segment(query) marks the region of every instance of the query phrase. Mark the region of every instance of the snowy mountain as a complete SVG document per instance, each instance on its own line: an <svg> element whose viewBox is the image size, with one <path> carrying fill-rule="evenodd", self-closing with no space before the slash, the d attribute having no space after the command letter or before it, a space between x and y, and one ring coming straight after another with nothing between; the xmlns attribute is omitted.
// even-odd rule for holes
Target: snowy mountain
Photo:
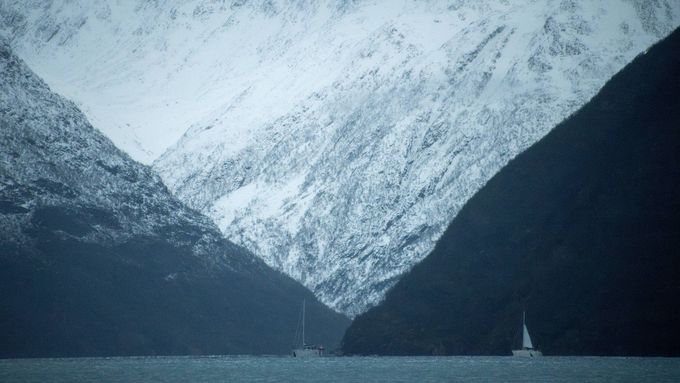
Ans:
<svg viewBox="0 0 680 383"><path fill-rule="evenodd" d="M336 344L348 320L319 303L308 290L290 278L270 268L246 250L225 240L210 219L185 206L170 193L153 170L132 160L92 126L74 104L55 94L16 56L5 42L0 41L0 303L0 357L168 354L267 353L287 353L296 325L301 301L306 298L315 321L311 334L329 345Z"/></svg>
<svg viewBox="0 0 680 383"><path fill-rule="evenodd" d="M424 257L465 202L499 169L591 98L615 72L680 24L680 3L673 1L455 1L231 2L205 1L126 2L6 1L0 4L0 22L16 50L55 90L75 100L98 127L137 160L152 162L168 187L183 201L213 218L225 236L262 257L266 263L301 281L332 307L353 315L376 303L401 275Z"/></svg>

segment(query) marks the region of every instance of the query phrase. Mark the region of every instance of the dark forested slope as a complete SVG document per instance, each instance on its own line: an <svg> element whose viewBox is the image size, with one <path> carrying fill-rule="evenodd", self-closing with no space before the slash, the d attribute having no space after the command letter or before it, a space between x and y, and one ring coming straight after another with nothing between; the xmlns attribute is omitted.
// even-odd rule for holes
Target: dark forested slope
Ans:
<svg viewBox="0 0 680 383"><path fill-rule="evenodd" d="M527 320L535 343L548 354L653 355L680 355L680 31L675 32L615 75L589 103L536 144L513 160L467 203L439 241L434 251L420 264L413 268L389 293L384 302L356 319L344 336L344 352L355 354L508 354L517 343L523 309L527 309Z"/></svg>

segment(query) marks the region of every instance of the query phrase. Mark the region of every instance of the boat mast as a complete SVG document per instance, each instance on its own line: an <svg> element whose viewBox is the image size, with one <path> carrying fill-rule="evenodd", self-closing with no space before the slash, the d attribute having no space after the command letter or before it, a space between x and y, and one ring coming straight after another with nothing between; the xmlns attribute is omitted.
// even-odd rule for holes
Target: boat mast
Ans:
<svg viewBox="0 0 680 383"><path fill-rule="evenodd" d="M303 348L305 345L305 301L306 303L305 299L303 299L302 316L302 342Z"/></svg>

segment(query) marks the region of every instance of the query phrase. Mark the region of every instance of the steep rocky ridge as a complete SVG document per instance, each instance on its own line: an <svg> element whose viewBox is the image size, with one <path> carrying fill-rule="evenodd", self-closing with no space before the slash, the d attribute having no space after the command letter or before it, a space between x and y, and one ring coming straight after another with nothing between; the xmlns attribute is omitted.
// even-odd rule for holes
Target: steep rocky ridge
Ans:
<svg viewBox="0 0 680 383"><path fill-rule="evenodd" d="M341 335L348 320L319 303L308 290L283 274L273 270L248 251L225 240L210 219L187 207L171 195L153 170L132 160L92 126L74 104L55 94L13 54L8 44L0 41L0 308L0 357L166 354L287 353L293 339L302 300L307 299L311 311L310 336L333 347Z"/></svg>

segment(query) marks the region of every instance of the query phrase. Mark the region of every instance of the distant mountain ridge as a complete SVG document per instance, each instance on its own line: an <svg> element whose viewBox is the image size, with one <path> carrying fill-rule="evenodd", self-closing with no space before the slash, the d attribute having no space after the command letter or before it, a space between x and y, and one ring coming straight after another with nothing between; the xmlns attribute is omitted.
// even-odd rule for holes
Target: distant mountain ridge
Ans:
<svg viewBox="0 0 680 383"><path fill-rule="evenodd" d="M0 357L96 356L165 354L288 353L302 300L307 299L310 316L310 336L331 347L339 341L348 320L319 303L306 288L267 266L248 251L225 240L210 220L175 199L151 169L133 161L90 125L75 105L54 93L13 53L7 42L0 41Z"/></svg>
<svg viewBox="0 0 680 383"><path fill-rule="evenodd" d="M613 77L589 103L512 161L471 198L445 232L430 255L401 279L381 304L356 318L343 339L343 350L350 354L507 354L518 345L524 309L534 343L547 355L680 355L680 201L680 30L675 31Z"/></svg>
<svg viewBox="0 0 680 383"><path fill-rule="evenodd" d="M294 0L217 2L212 0L126 1L8 0L0 3L0 32L10 38L16 51L58 92L76 101L96 126L136 159L153 164L168 187L184 202L212 218L227 238L251 250L273 267L304 283L326 304L354 316L382 299L384 292L426 255L465 202L511 159L588 101L614 73L680 24L680 3L673 0L576 1L572 0L511 1L479 0L431 1L300 1Z"/></svg>

